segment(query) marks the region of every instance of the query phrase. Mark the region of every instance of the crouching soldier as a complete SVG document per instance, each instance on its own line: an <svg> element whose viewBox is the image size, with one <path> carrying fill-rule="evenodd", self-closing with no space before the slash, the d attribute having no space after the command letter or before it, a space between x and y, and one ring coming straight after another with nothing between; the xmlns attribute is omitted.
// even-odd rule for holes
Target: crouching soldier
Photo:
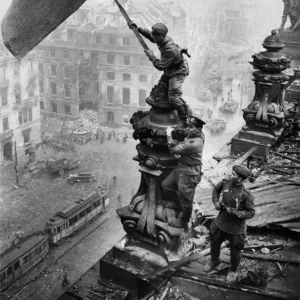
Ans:
<svg viewBox="0 0 300 300"><path fill-rule="evenodd" d="M229 180L224 179L215 186L213 191L212 198L216 210L220 211L217 217L213 222L210 229L211 245L211 261L205 265L204 270L208 272L215 268L220 262L220 248L223 241L228 239L230 248L230 258L231 268L227 276L227 282L235 282L237 277L237 272L241 257L241 251L244 247L246 228L246 219L251 219L255 215L254 200L253 195L244 186L243 182L251 175L251 171L243 165L235 165L232 169L232 173ZM222 200L219 200L221 192L223 193Z"/></svg>

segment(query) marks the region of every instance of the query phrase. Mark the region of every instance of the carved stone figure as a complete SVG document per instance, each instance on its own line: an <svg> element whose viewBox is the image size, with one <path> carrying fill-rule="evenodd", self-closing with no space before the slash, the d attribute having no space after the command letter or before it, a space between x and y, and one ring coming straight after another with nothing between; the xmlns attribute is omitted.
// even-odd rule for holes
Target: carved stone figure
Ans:
<svg viewBox="0 0 300 300"><path fill-rule="evenodd" d="M284 27L288 17L289 17L291 25L287 30L292 31L294 31L299 27L300 23L300 9L299 0L283 0L284 4L284 8L283 13L281 26L280 26L279 30L284 30Z"/></svg>

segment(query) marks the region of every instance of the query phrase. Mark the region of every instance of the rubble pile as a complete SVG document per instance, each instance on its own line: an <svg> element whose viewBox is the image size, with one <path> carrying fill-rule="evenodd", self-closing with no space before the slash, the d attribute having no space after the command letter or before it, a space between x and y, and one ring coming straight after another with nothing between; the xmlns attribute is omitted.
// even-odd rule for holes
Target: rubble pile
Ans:
<svg viewBox="0 0 300 300"><path fill-rule="evenodd" d="M72 132L76 132L78 133L92 131L90 132L96 133L97 128L99 128L99 123L98 116L97 112L96 112L92 110L84 110L79 113L77 120L66 121L64 125L64 127L67 131Z"/></svg>
<svg viewBox="0 0 300 300"><path fill-rule="evenodd" d="M70 151L75 152L75 147L73 143L69 140L64 137L58 134L50 138L44 140L44 144L45 144L53 149L57 151L65 152Z"/></svg>

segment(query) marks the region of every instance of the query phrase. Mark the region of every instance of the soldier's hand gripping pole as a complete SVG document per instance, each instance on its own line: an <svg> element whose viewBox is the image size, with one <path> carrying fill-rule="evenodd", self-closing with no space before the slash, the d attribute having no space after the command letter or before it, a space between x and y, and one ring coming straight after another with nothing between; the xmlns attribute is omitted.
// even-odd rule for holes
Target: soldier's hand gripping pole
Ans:
<svg viewBox="0 0 300 300"><path fill-rule="evenodd" d="M144 49L145 50L149 50L149 48L138 31L138 30L137 26L130 26L134 24L124 9L118 1L119 0L115 0L116 3L119 8L120 11L130 27L134 33L137 38Z"/></svg>

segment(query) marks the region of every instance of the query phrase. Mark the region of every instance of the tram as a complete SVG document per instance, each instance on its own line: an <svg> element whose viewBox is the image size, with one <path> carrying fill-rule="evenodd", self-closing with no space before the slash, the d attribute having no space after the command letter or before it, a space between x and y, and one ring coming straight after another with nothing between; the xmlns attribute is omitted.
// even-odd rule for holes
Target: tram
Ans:
<svg viewBox="0 0 300 300"><path fill-rule="evenodd" d="M49 237L49 242L52 246L58 243L86 224L86 223L99 214L105 212L109 203L108 192L108 188L102 185L99 192L95 191L84 197L80 199L73 204L68 207L64 210L59 212L54 216L47 222L45 224L45 230Z"/></svg>

